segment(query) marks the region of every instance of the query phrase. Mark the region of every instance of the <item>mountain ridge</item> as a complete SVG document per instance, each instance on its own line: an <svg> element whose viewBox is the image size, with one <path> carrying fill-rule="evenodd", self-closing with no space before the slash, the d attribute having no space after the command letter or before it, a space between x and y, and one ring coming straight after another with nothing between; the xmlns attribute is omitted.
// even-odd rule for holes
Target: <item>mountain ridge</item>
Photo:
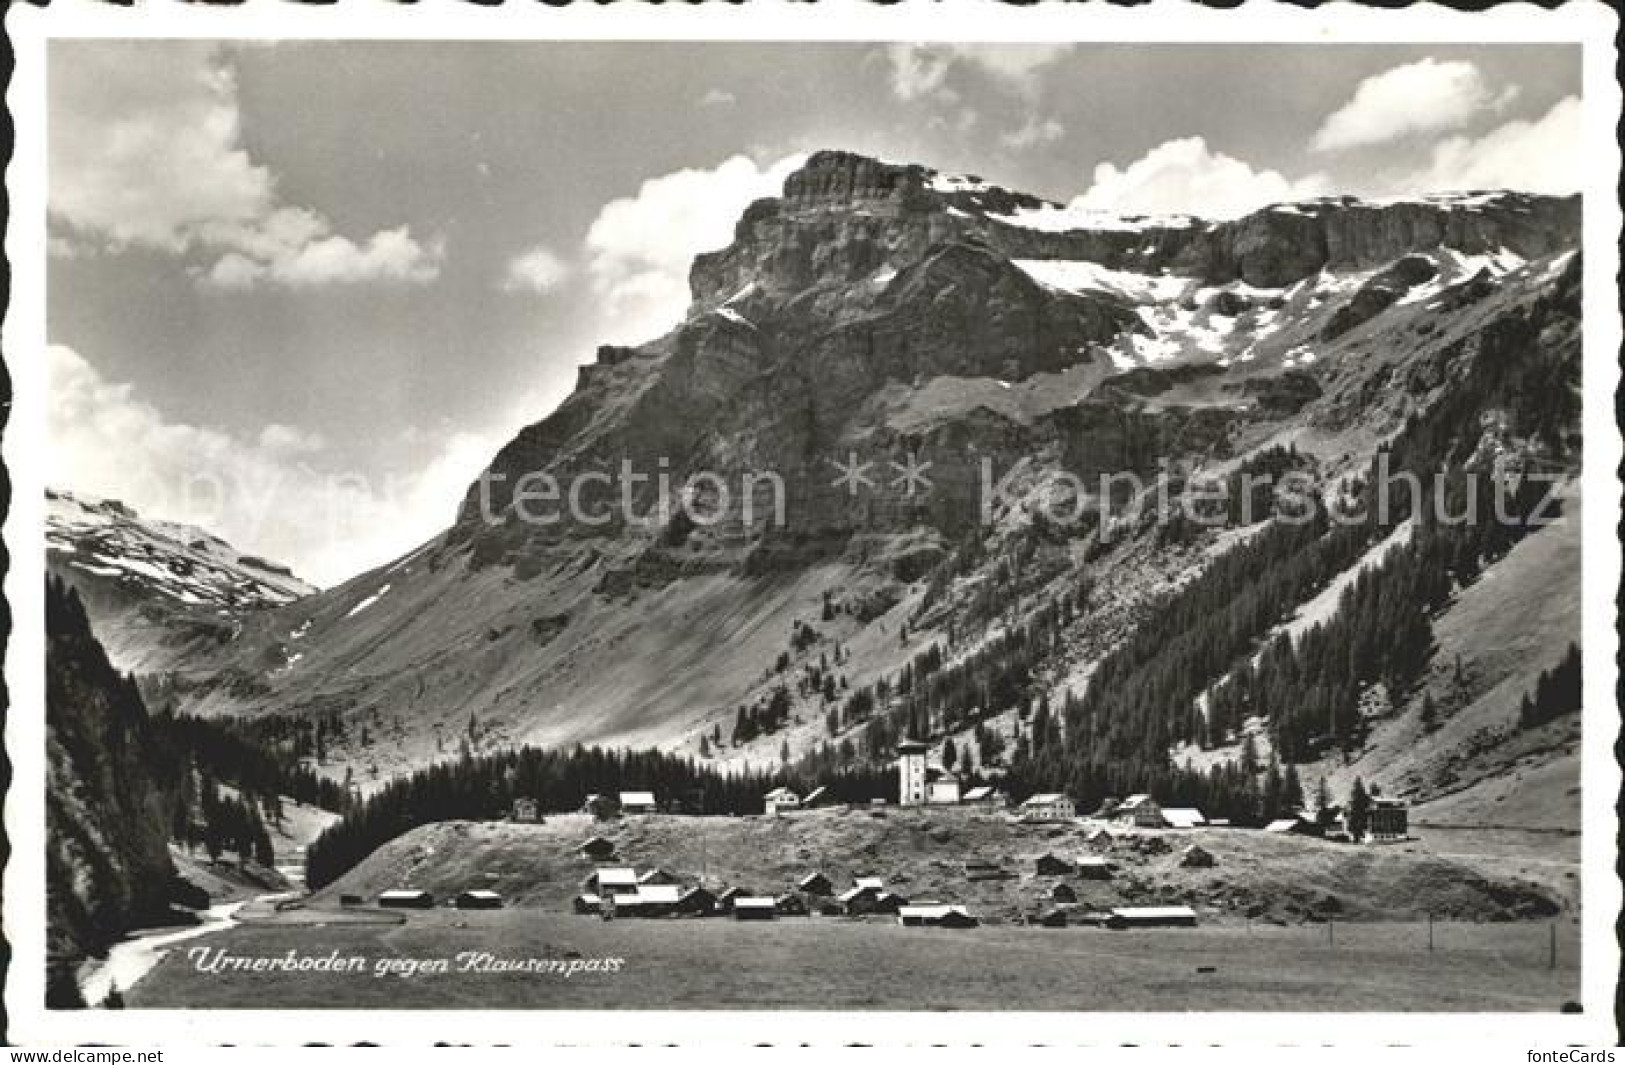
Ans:
<svg viewBox="0 0 1625 1065"><path fill-rule="evenodd" d="M471 485L446 532L410 554L321 593L246 619L239 634L200 656L201 681L176 679L181 704L198 712L348 714L370 724L371 744L333 751L333 772L355 767L363 785L455 753L465 735L478 751L526 742L650 744L752 763L884 742L843 706L935 646L957 661L1011 633L1063 585L1103 588L1064 624L1068 652L1022 684L1029 700L1087 685L1088 666L1160 607L1161 593L1201 572L1248 531L1235 525L1188 540L1146 523L1106 536L1119 501L1094 488L1099 478L1133 473L1147 490L1173 476L1217 478L1287 447L1322 492L1343 484L1419 413L1473 392L1482 339L1577 282L1578 200L1483 192L1372 206L1340 197L1269 208L1232 222L1119 223L1116 228L1065 230L1066 209L996 187L842 153L817 153L785 181L784 194L746 208L729 247L695 258L691 312L666 335L636 347L602 347L560 407L521 431L492 458L493 481ZM783 479L783 522L733 496L715 523L696 523L659 504L658 475L677 485L702 470L731 485L755 470ZM608 521L519 521L514 489L530 473L566 486L626 468L644 480L593 482ZM860 493L836 482L836 464L852 455L873 462L876 484ZM978 716L1005 730L1006 750L1028 732L1022 716L984 705ZM890 483L907 462L929 465L930 493ZM748 710L775 723L736 747L729 741ZM1559 445L1514 436L1504 450L1539 458ZM986 463L1002 491L986 506Z"/></svg>

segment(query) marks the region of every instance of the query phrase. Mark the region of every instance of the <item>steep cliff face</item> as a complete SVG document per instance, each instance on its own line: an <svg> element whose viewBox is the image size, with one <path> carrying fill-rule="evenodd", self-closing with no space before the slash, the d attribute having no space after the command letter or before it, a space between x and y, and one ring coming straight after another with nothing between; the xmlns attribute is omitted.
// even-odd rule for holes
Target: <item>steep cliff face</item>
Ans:
<svg viewBox="0 0 1625 1065"><path fill-rule="evenodd" d="M99 952L131 926L165 912L174 889L175 872L167 846L173 799L159 782L179 778L179 767L168 765L169 755L150 740L146 710L133 682L115 670L93 634L78 595L54 579L47 591L47 879L48 953L52 987L65 994L73 966L90 954Z"/></svg>
<svg viewBox="0 0 1625 1065"><path fill-rule="evenodd" d="M1099 534L1124 491L1101 480L1134 473L1147 484L1223 474L1268 448L1292 446L1320 485L1338 485L1415 414L1459 388L1463 351L1577 270L1578 201L1481 192L1379 204L1340 197L1275 207L1226 223L1184 217L1119 218L1064 208L976 179L824 151L742 215L728 247L696 257L690 311L667 335L640 347L601 347L569 399L505 446L461 503L451 529L408 556L332 590L244 620L241 631L174 683L198 711L341 713L371 722L371 746L334 752L334 772L354 767L362 785L456 750L462 735L483 750L519 741L695 744L789 677L776 671L788 636L810 623L818 634L790 651L791 665L839 650L852 689L886 675L950 631L961 653L1012 625L1047 590L1078 580L1110 587L1069 630L1078 669L1132 630L1159 592L1197 572L1246 532L1237 528L1183 542L1137 526L1115 540ZM797 751L829 741L821 698L796 691L795 727L732 756L774 760L784 739ZM686 490L707 522L657 504ZM1071 517L1040 523L1040 503Z"/></svg>
<svg viewBox="0 0 1625 1065"><path fill-rule="evenodd" d="M1344 197L1280 206L1220 225L1187 218L1114 219L1069 210L980 182L839 152L820 152L786 180L782 196L747 208L728 248L696 258L691 274L693 310L671 334L639 349L602 349L576 394L549 418L525 430L492 463L493 484L469 492L452 535L481 561L528 567L586 538L631 535L656 556L688 536L651 510L659 471L679 483L701 469L737 486L753 472L770 471L783 481L788 521L751 524L736 495L727 520L701 534L708 550L665 568L755 567L784 556L787 529L822 551L859 532L900 532L921 523L955 536L979 516L965 474L987 457L1001 463L1063 437L1073 473L1089 477L1124 468L1143 472L1174 451L1157 440L1223 448L1235 428L1283 413L1268 398L1299 391L1270 381L1321 355L1303 345L1333 341L1431 279L1450 285L1484 262L1497 271L1571 246L1578 226L1578 202L1496 192L1374 205ZM916 390L938 379L990 379L1008 386L1083 367L1094 381L1124 370L1192 362L1236 368L1233 400L1190 413L1113 390L1079 387L1031 426L957 419L951 432L906 433L874 422L868 403L889 385ZM607 475L606 494L631 500L591 527L563 519L540 526L513 513L513 490L528 472L564 482ZM860 503L830 484L833 462L856 449L889 461L929 461L942 478L930 501L872 492ZM1361 275L1397 260L1422 267L1403 287ZM1147 446L1130 456L1121 443L1137 424ZM647 480L622 487L627 469Z"/></svg>

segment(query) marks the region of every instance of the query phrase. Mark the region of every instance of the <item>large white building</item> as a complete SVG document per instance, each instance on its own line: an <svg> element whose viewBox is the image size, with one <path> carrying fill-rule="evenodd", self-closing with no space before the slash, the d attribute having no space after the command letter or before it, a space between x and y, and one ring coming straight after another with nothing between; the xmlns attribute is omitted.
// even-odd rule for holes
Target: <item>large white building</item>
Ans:
<svg viewBox="0 0 1625 1065"><path fill-rule="evenodd" d="M1022 820L1027 821L1051 822L1070 821L1076 817L1076 810L1073 801L1062 793L1040 793L1032 796L1022 803L1019 809Z"/></svg>

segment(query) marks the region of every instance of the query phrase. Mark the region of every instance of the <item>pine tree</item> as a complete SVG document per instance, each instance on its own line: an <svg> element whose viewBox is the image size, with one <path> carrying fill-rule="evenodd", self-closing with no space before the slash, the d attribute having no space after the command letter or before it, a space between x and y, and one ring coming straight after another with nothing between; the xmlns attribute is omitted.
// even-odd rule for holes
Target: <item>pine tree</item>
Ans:
<svg viewBox="0 0 1625 1065"><path fill-rule="evenodd" d="M1371 803L1369 795L1361 779L1357 777L1352 787L1348 804L1348 829L1351 837L1357 841L1364 840L1369 825Z"/></svg>

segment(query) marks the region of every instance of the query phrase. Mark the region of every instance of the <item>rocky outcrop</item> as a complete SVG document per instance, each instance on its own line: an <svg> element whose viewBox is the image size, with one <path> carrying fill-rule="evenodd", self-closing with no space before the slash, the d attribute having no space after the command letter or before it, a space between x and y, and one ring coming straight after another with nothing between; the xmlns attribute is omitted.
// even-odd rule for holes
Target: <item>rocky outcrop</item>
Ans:
<svg viewBox="0 0 1625 1065"><path fill-rule="evenodd" d="M1500 192L1373 205L1344 197L1270 208L1228 223L1150 219L1080 228L1032 223L1063 209L971 178L946 178L923 166L891 164L846 152L818 152L786 180L782 195L749 205L728 248L696 257L690 273L691 312L669 335L639 348L601 347L570 398L553 415L525 429L492 461L492 478L469 492L447 544L471 547L476 565L507 564L526 576L613 554L599 583L607 591L699 572L769 570L844 550L851 536L927 527L952 537L977 517L980 463L1046 448L1066 470L1087 478L1124 470L1146 473L1177 452L1223 453L1238 422L1290 415L1320 394L1312 374L1260 375L1231 387L1231 405L1165 403L1159 396L1190 377L1127 376L1021 424L993 410L958 417L921 435L896 435L871 417L870 400L886 387L916 388L939 377L1017 383L1105 358L1104 350L1150 332L1138 306L1106 289L1068 291L1037 282L1013 260L1066 259L1153 279L1173 274L1216 286L1236 282L1276 289L1327 270L1363 269L1399 260L1329 317L1319 337L1328 342L1381 312L1424 279L1419 254L1446 246L1466 255L1503 249L1532 258L1573 242L1579 202ZM879 487L859 499L836 484L832 460L858 450L875 463L931 462L930 497ZM560 498L550 503L560 520L540 524L518 520L519 486L539 473L562 487L589 477L599 498L591 523L569 518ZM735 490L719 521L678 529L661 503L660 477L678 486L701 470ZM1236 319L1285 302L1228 291L1207 301L1202 312ZM744 507L740 484L762 470L779 479L768 507Z"/></svg>

